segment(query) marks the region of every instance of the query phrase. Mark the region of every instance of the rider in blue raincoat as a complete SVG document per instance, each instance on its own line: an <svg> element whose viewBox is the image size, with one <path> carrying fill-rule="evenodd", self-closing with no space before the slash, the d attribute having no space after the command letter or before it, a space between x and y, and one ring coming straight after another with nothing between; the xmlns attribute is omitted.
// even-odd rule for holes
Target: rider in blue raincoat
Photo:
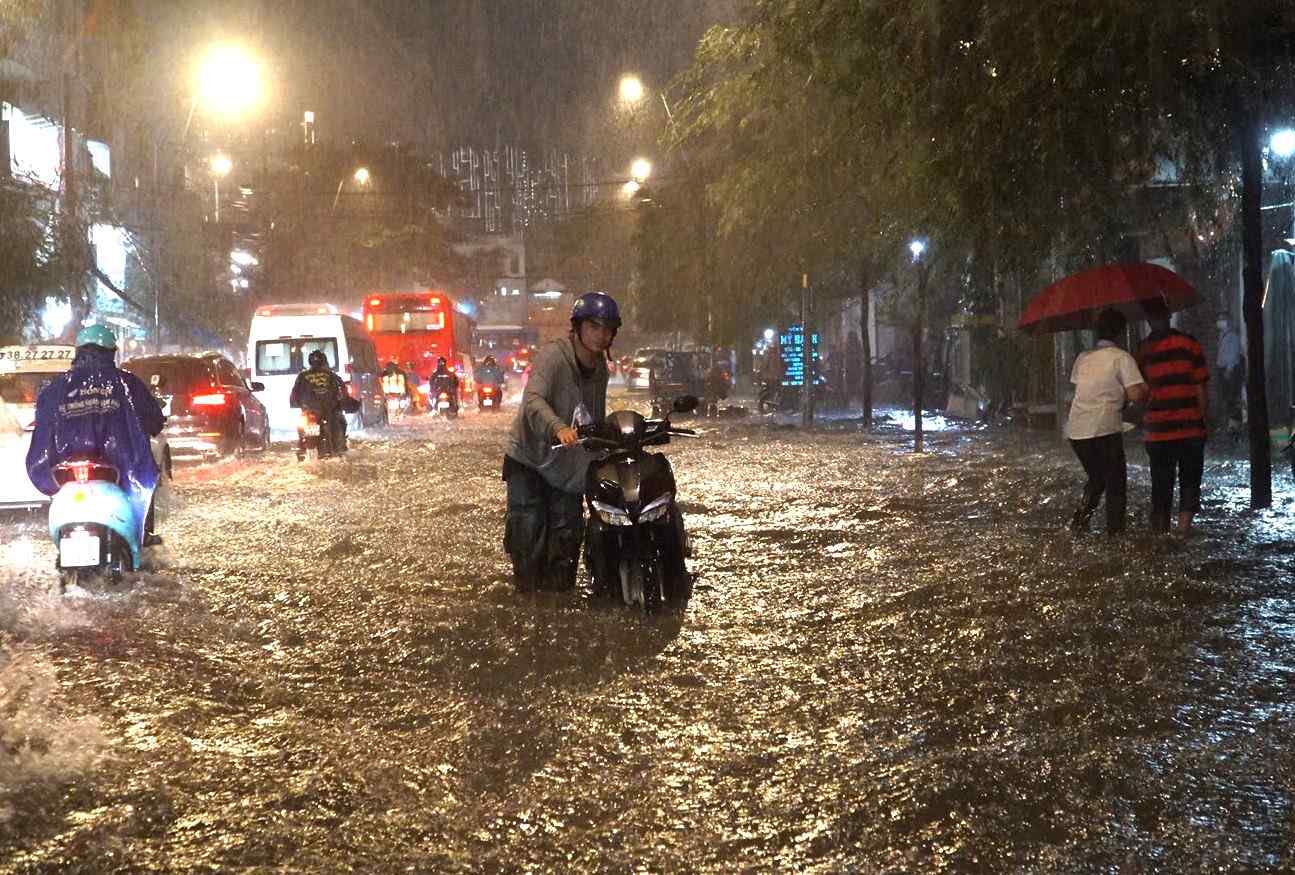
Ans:
<svg viewBox="0 0 1295 875"><path fill-rule="evenodd" d="M53 496L59 488L53 477L54 466L72 459L97 458L117 469L141 524L145 519L160 473L150 448L149 437L160 433L166 420L156 399L140 378L115 366L116 339L109 329L99 324L84 328L76 337L77 350L71 369L55 379L38 395L34 430L26 464L30 480L41 493Z"/></svg>

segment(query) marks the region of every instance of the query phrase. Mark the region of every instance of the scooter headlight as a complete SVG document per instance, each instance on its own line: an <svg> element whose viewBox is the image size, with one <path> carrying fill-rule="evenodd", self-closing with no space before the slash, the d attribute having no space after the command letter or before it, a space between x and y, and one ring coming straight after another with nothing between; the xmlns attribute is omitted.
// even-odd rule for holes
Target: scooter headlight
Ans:
<svg viewBox="0 0 1295 875"><path fill-rule="evenodd" d="M670 503L673 497L672 493L666 493L649 503L642 511L639 516L640 523L654 522L664 518L668 511Z"/></svg>
<svg viewBox="0 0 1295 875"><path fill-rule="evenodd" d="M627 512L610 504L594 500L592 505L600 520L605 524L611 526L629 526L633 524Z"/></svg>

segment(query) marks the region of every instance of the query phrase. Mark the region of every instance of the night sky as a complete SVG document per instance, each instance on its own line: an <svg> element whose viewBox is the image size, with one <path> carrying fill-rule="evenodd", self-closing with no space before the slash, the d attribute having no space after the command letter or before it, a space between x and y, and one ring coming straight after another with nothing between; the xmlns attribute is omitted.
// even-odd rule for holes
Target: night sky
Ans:
<svg viewBox="0 0 1295 875"><path fill-rule="evenodd" d="M640 73L649 86L660 87L689 64L698 36L733 10L735 0L244 0L218 4L191 0L168 8L168 29L193 45L220 32L259 43L258 50L275 64L276 111L294 115L307 108L318 112L320 136L343 142L355 138L371 141L410 140L438 148L455 143L539 145L581 149L596 137L610 110L620 74L628 69Z"/></svg>

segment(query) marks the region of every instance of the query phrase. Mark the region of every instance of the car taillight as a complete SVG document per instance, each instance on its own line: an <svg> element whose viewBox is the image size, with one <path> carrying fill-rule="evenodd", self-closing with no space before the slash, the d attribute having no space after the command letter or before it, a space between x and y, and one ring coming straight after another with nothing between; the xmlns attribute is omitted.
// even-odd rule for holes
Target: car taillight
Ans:
<svg viewBox="0 0 1295 875"><path fill-rule="evenodd" d="M228 395L224 393L216 393L200 394L192 397L191 402L191 407L224 407L228 402Z"/></svg>
<svg viewBox="0 0 1295 875"><path fill-rule="evenodd" d="M310 426L312 421L311 417L307 412L303 412L300 416L299 421L299 428L303 430Z"/></svg>

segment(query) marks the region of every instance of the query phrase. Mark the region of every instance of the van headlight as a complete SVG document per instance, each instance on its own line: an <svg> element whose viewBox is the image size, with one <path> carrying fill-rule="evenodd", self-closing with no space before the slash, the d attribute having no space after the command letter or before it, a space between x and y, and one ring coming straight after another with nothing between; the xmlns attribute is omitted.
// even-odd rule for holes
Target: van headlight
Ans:
<svg viewBox="0 0 1295 875"><path fill-rule="evenodd" d="M639 522L644 523L657 521L663 518L669 509L669 505L673 497L672 493L666 493L649 503L642 511L639 516Z"/></svg>
<svg viewBox="0 0 1295 875"><path fill-rule="evenodd" d="M600 520L605 524L611 526L629 526L633 524L627 512L610 504L593 500L592 505Z"/></svg>

